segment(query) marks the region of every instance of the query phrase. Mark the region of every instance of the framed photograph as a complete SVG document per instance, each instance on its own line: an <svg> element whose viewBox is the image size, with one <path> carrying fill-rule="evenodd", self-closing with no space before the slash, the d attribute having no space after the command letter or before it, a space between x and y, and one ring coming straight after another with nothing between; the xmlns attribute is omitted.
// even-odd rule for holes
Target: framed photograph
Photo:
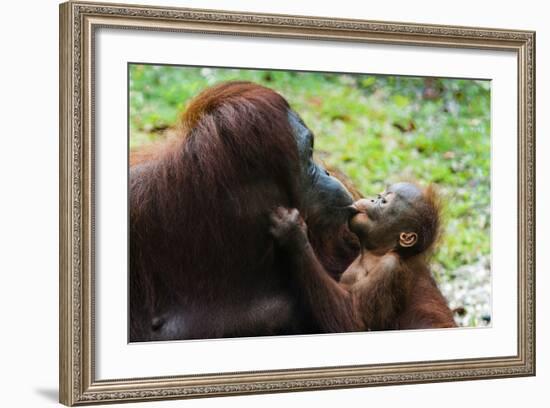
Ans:
<svg viewBox="0 0 550 408"><path fill-rule="evenodd" d="M60 6L60 403L72 405L526 376L535 375L535 33L531 31L413 24L69 1Z"/></svg>

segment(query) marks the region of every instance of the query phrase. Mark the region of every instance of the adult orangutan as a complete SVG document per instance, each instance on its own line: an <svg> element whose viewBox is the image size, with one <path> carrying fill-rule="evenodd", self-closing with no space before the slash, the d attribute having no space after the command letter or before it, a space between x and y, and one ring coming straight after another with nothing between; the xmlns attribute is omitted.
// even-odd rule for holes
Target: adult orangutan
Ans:
<svg viewBox="0 0 550 408"><path fill-rule="evenodd" d="M323 328L301 296L303 289L290 274L288 257L280 256L280 250L269 233L269 213L278 206L297 208L307 223L309 237L318 258L327 272L336 280L358 253L357 240L347 227L351 197L348 189L312 160L313 134L282 96L270 89L248 82L229 82L207 89L193 100L182 117L176 138L131 153L129 182L130 224L130 341L139 341L311 333L323 332Z"/></svg>

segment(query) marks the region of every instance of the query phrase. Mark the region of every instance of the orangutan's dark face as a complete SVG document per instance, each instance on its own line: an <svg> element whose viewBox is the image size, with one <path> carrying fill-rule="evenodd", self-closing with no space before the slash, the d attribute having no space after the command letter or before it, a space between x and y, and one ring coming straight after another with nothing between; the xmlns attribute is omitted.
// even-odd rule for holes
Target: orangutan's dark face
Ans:
<svg viewBox="0 0 550 408"><path fill-rule="evenodd" d="M301 173L302 180L301 184L305 197L301 211L306 221L309 216L322 214L324 219L331 219L338 223L344 222L349 215L349 207L353 202L352 196L342 183L336 178L331 176L327 170L313 160L314 136L312 132L294 111L289 111L289 121L294 131L299 152L302 172Z"/></svg>

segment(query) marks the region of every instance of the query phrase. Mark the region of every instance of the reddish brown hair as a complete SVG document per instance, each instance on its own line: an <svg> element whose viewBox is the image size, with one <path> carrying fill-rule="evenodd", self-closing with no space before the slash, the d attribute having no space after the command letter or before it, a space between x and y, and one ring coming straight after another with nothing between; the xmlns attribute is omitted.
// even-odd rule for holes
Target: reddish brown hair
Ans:
<svg viewBox="0 0 550 408"><path fill-rule="evenodd" d="M189 292L189 287L196 288L205 299L222 297L218 290L228 291L233 296L240 297L238 290L247 290L247 274L262 271L262 265L273 265L273 243L268 235L267 212L277 205L300 208L298 189L299 160L296 142L287 118L289 107L285 99L273 90L248 82L229 82L208 89L191 101L172 140L131 154L130 193L131 310L140 309L145 312L192 300L167 298ZM218 282L213 283L211 274L202 271L215 271ZM265 286L269 287L269 278L266 274ZM150 325L150 320L144 319L143 324ZM142 324L134 318L132 324ZM257 276L249 281L258 282ZM239 282L231 281L238 276Z"/></svg>
<svg viewBox="0 0 550 408"><path fill-rule="evenodd" d="M423 199L421 204L416 208L419 212L419 231L420 239L418 245L419 252L426 252L431 250L439 239L441 222L441 202L436 187L431 184L423 190Z"/></svg>

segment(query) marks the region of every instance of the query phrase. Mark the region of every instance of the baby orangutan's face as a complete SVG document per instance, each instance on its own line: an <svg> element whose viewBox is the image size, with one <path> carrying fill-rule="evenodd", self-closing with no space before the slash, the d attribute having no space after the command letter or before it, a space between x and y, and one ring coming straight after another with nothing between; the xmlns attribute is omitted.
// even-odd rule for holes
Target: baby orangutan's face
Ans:
<svg viewBox="0 0 550 408"><path fill-rule="evenodd" d="M409 245L413 239L412 246L416 241L416 233L410 231L409 220L415 216L415 203L423 199L423 193L416 185L408 183L398 183L391 186L384 192L373 198L360 199L352 205L356 212L349 220L349 229L358 236L362 246L368 249L389 249L399 242L403 246ZM415 234L407 239L403 242L403 234Z"/></svg>

